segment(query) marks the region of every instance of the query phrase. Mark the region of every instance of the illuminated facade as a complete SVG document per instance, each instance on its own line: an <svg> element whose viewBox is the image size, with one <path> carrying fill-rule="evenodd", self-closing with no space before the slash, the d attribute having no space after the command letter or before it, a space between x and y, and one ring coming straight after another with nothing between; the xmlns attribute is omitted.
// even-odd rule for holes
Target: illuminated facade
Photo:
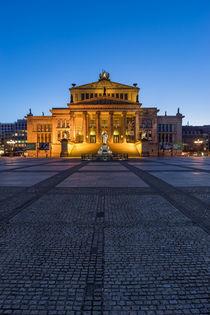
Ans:
<svg viewBox="0 0 210 315"><path fill-rule="evenodd" d="M28 143L36 143L36 150L32 150L28 151L30 157L40 157L48 155L52 157L69 156L80 156L85 153L96 153L102 142L102 132L106 131L108 135L108 143L113 153L127 153L131 156L149 155L154 156L158 155L160 148L160 144L178 142L182 142L182 120L183 116L178 112L175 116L157 116L158 111L157 107L143 108L139 100L139 89L136 84L131 86L114 82L111 81L108 73L104 71L99 77L99 81L83 85L77 86L74 83L70 89L70 101L65 108L52 108L50 111L52 115L48 116L33 116L30 112L26 117L28 121ZM49 151L39 150L39 143L49 143Z"/></svg>

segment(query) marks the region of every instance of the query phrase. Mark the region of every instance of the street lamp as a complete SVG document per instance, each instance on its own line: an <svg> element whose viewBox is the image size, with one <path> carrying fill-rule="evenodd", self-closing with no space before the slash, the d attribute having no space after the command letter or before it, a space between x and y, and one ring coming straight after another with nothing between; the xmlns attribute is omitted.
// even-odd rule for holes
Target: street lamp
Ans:
<svg viewBox="0 0 210 315"><path fill-rule="evenodd" d="M7 143L10 147L11 145L12 153L14 150L14 146L16 143L16 141L15 141L11 139L12 140L8 140Z"/></svg>

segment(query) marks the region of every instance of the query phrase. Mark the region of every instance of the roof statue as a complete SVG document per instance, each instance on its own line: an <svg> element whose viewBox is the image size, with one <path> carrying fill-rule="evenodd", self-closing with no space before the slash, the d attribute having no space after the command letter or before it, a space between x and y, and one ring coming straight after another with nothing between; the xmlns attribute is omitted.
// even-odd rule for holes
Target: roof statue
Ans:
<svg viewBox="0 0 210 315"><path fill-rule="evenodd" d="M104 70L103 69L102 73L99 74L99 81L103 80L107 80L110 81L110 74Z"/></svg>

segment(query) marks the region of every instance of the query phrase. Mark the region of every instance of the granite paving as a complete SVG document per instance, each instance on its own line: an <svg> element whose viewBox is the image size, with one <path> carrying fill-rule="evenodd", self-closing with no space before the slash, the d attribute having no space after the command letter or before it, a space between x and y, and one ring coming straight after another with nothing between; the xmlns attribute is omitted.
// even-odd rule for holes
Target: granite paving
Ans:
<svg viewBox="0 0 210 315"><path fill-rule="evenodd" d="M132 159L127 162L82 162L77 159L38 159L0 158L0 314L47 315L94 314L127 314L131 315L146 314L210 314L209 291L209 273L210 253L209 249L210 219L210 187L209 172L210 158L178 158L150 158ZM195 171L200 165L202 172Z"/></svg>

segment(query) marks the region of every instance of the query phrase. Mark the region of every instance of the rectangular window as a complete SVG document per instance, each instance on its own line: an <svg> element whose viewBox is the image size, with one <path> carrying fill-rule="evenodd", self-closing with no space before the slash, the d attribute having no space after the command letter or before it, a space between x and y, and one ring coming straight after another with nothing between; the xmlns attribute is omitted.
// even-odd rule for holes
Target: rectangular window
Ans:
<svg viewBox="0 0 210 315"><path fill-rule="evenodd" d="M86 93L86 99L89 99L89 93Z"/></svg>
<svg viewBox="0 0 210 315"><path fill-rule="evenodd" d="M106 128L108 125L108 121L106 120L102 120L102 128Z"/></svg>
<svg viewBox="0 0 210 315"><path fill-rule="evenodd" d="M85 98L85 94L83 92L81 95L81 100L84 100Z"/></svg>
<svg viewBox="0 0 210 315"><path fill-rule="evenodd" d="M57 127L60 128L60 120L58 120L58 123Z"/></svg>
<svg viewBox="0 0 210 315"><path fill-rule="evenodd" d="M95 97L97 97L97 93L95 93Z"/></svg>
<svg viewBox="0 0 210 315"><path fill-rule="evenodd" d="M67 120L67 128L71 127L70 126L70 122L71 121Z"/></svg>
<svg viewBox="0 0 210 315"><path fill-rule="evenodd" d="M108 93L107 96L110 96L110 93Z"/></svg>
<svg viewBox="0 0 210 315"><path fill-rule="evenodd" d="M125 96L125 100L128 100L128 94L126 92Z"/></svg>
<svg viewBox="0 0 210 315"><path fill-rule="evenodd" d="M99 93L99 96L101 96L101 93Z"/></svg>
<svg viewBox="0 0 210 315"><path fill-rule="evenodd" d="M123 99L123 93L120 94L120 99Z"/></svg>
<svg viewBox="0 0 210 315"><path fill-rule="evenodd" d="M165 131L168 132L168 124L165 124Z"/></svg>
<svg viewBox="0 0 210 315"><path fill-rule="evenodd" d="M158 136L159 144L161 141L161 134L159 132Z"/></svg>
<svg viewBox="0 0 210 315"><path fill-rule="evenodd" d="M114 94L112 92L112 97L114 97Z"/></svg>
<svg viewBox="0 0 210 315"><path fill-rule="evenodd" d="M172 143L172 134L169 134L169 142Z"/></svg>
<svg viewBox="0 0 210 315"><path fill-rule="evenodd" d="M93 120L90 120L90 126L93 127L94 127L96 123L95 120L91 119Z"/></svg>
<svg viewBox="0 0 210 315"><path fill-rule="evenodd" d="M172 132L172 124L170 124L169 127L169 131Z"/></svg>
<svg viewBox="0 0 210 315"><path fill-rule="evenodd" d="M119 98L119 94L117 92L116 97L117 98Z"/></svg>
<svg viewBox="0 0 210 315"><path fill-rule="evenodd" d="M90 96L90 98L93 98L93 93L91 93Z"/></svg>
<svg viewBox="0 0 210 315"><path fill-rule="evenodd" d="M62 128L65 128L65 120L63 120L62 124Z"/></svg>
<svg viewBox="0 0 210 315"><path fill-rule="evenodd" d="M164 132L164 124L161 124L161 131Z"/></svg>

